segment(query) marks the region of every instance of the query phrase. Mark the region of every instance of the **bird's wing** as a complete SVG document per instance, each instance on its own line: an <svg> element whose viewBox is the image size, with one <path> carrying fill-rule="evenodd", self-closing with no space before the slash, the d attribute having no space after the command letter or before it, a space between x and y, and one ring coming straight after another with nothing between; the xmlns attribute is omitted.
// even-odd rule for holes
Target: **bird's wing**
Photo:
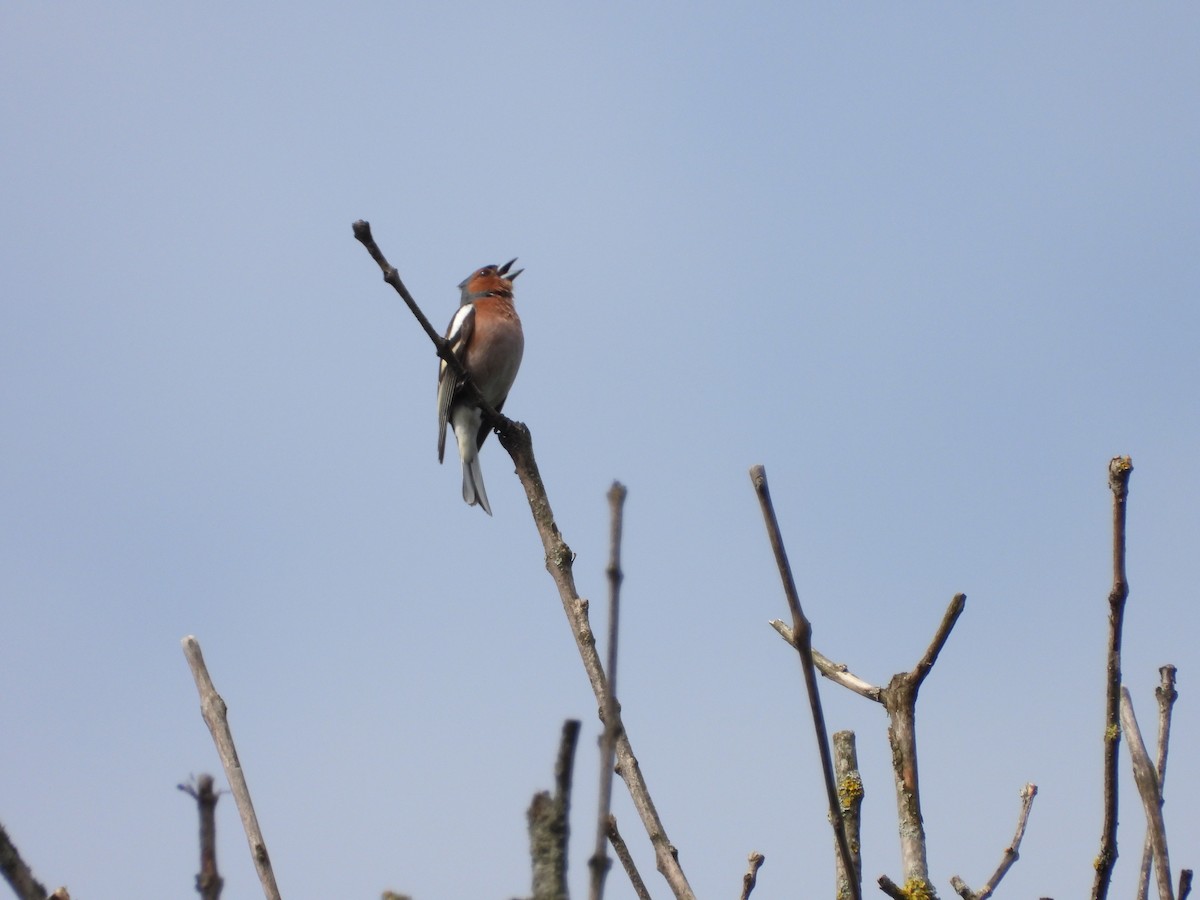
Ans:
<svg viewBox="0 0 1200 900"><path fill-rule="evenodd" d="M438 461L443 462L447 426L451 405L459 384L458 377L445 360L440 360L437 394L438 418ZM460 362L466 365L465 351L473 332L475 311L473 305L463 305L456 312L447 330L446 337Z"/></svg>

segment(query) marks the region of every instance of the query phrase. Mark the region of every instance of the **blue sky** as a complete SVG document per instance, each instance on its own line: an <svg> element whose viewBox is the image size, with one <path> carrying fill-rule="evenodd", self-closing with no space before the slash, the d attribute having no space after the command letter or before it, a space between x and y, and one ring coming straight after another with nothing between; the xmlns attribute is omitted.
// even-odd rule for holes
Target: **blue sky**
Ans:
<svg viewBox="0 0 1200 900"><path fill-rule="evenodd" d="M1152 731L1158 665L1180 666L1166 811L1176 866L1200 863L1200 729L1194 690L1200 425L1200 11L1188 4L463 4L298 4L9 4L0 15L0 145L9 175L0 217L4 325L0 330L0 818L43 879L83 897L187 895L196 867L194 808L173 785L218 766L178 639L197 634L224 698L285 897L510 897L529 890L524 813L533 791L549 786L561 720L582 717L571 884L585 884L596 766L594 705L509 459L493 440L482 457L494 519L461 504L457 465L436 465L435 354L349 230L364 217L435 325L450 319L461 279L477 266L520 256L526 359L505 411L528 424L582 592L603 606L608 484L628 485L621 683L627 726L671 837L700 896L735 895L751 849L767 855L756 897L819 895L832 887L831 845L796 660L766 623L787 613L746 469L764 462L818 648L876 684L916 662L955 591L968 606L922 693L918 721L931 870L944 897L952 873L980 886L1010 839L1024 782L1040 785L1020 860L1003 888L1013 896L1084 896L1099 842L1104 650L1110 569L1108 459L1133 455L1125 671L1144 730ZM867 791L864 851L868 882L899 867L883 710L824 683L830 729L855 729ZM231 801L217 810L226 897L258 891ZM1117 888L1127 897L1143 833L1125 755ZM666 895L626 797L614 807L656 897ZM609 896L633 896L617 874Z"/></svg>

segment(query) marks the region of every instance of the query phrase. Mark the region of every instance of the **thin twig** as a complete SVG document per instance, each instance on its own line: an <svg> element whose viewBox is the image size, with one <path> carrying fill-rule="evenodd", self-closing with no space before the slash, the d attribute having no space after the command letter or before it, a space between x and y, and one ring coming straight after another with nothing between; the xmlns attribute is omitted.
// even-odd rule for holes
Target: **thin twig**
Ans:
<svg viewBox="0 0 1200 900"><path fill-rule="evenodd" d="M199 815L200 869L196 877L196 889L204 900L219 900L223 887L223 880L219 874L216 859L216 838L215 809L220 794L214 788L214 778L208 774L201 774L196 780L196 785L186 784L177 785L178 789L186 793L196 801Z"/></svg>
<svg viewBox="0 0 1200 900"><path fill-rule="evenodd" d="M1183 869L1180 874L1179 889L1177 895L1177 900L1187 900L1191 892L1193 876L1193 870L1189 869Z"/></svg>
<svg viewBox="0 0 1200 900"><path fill-rule="evenodd" d="M755 465L750 468L750 476L758 498L793 620L792 632L794 645L799 654L820 755L827 796L830 823L834 830L839 854L846 871L853 871L853 860L840 811L829 739L821 705L811 644L812 626L803 612L771 499L764 465ZM861 900L861 891L856 882L851 882L853 900Z"/></svg>
<svg viewBox="0 0 1200 900"><path fill-rule="evenodd" d="M388 261L374 239L368 222L360 220L353 223L352 228L355 238L365 247L382 271L384 279L402 298L418 322L434 344L438 356L448 364L463 385L460 389L464 394L464 399L470 404L480 408L484 423L502 431L511 425L510 420L500 414L485 400L453 350L449 341L439 334L419 307L403 282L398 271Z"/></svg>
<svg viewBox="0 0 1200 900"><path fill-rule="evenodd" d="M1168 664L1160 667L1160 685L1155 691L1159 709L1157 751L1155 769L1161 793L1165 788L1165 780L1172 711L1174 703L1178 695L1175 687L1176 669L1174 665ZM1144 840L1143 854L1138 881L1137 900L1146 900L1153 854L1150 834L1148 831Z"/></svg>
<svg viewBox="0 0 1200 900"><path fill-rule="evenodd" d="M2 825L0 825L0 872L8 883L19 900L45 900L48 892L45 888L34 876L31 869L24 861Z"/></svg>
<svg viewBox="0 0 1200 900"><path fill-rule="evenodd" d="M606 571L609 587L607 674L608 678L605 699L605 726L601 737L600 780L595 849L590 861L590 900L599 900L603 897L605 880L611 865L607 852L608 842L608 821L610 810L616 747L617 699L617 673L619 626L620 591L623 575L620 562L621 540L623 525L623 507L628 492L624 486L614 481L607 495L610 508L610 557Z"/></svg>
<svg viewBox="0 0 1200 900"><path fill-rule="evenodd" d="M652 900L625 843L619 832L615 817L610 814L607 823L607 835L619 860L623 866L639 900Z"/></svg>
<svg viewBox="0 0 1200 900"><path fill-rule="evenodd" d="M918 662L911 673L914 691L918 688L927 676L944 646L955 624L965 608L965 594L960 593L953 598L930 644L922 658Z"/></svg>
<svg viewBox="0 0 1200 900"><path fill-rule="evenodd" d="M1133 469L1130 457L1114 457L1109 464L1109 486L1113 494L1112 531L1112 551L1113 583L1108 597L1110 626L1106 670L1106 693L1103 761L1104 781L1104 816L1099 853L1096 858L1092 900L1106 900L1117 856L1118 762L1120 730L1121 643L1124 610L1129 591L1126 573L1126 510L1130 477Z"/></svg>
<svg viewBox="0 0 1200 900"><path fill-rule="evenodd" d="M958 875L951 878L952 887L965 900L984 900L992 895L1002 879L1019 858L1019 849L1027 824L1033 801L1037 794L1037 785L1030 783L1025 785L1021 792L1022 803L1014 838L1004 852L1001 863L983 888L978 892L972 891Z"/></svg>
<svg viewBox="0 0 1200 900"><path fill-rule="evenodd" d="M262 833L257 821L249 791L228 723L226 704L217 692L206 668L199 643L193 635L182 638L181 643L199 693L202 715L210 731L238 809L248 841L252 858L267 900L280 900L280 894Z"/></svg>
<svg viewBox="0 0 1200 900"><path fill-rule="evenodd" d="M533 518L543 545L547 569L555 583L585 670L603 718L605 714L606 677L587 615L587 601L580 598L573 579L574 554L561 535L535 460L530 432L525 425L498 414L490 417L484 407L484 420L496 428L500 443L510 455L527 497ZM616 770L625 782L654 849L658 869L678 900L694 900L694 895L657 811L621 720L619 703L616 708ZM384 271L385 280L400 292L398 275L391 277L392 268L371 238L369 224L361 221L354 224L354 234ZM427 326L426 331L439 349L439 354L460 373L463 368L442 353L443 344ZM415 303L406 298L415 316L418 311Z"/></svg>
<svg viewBox="0 0 1200 900"><path fill-rule="evenodd" d="M760 853L753 851L748 855L748 869L743 878L743 888L740 896L740 900L748 900L753 890L756 885L757 873L759 869L765 861L765 857Z"/></svg>
<svg viewBox="0 0 1200 900"><path fill-rule="evenodd" d="M1127 688L1121 687L1120 710L1121 724L1129 750L1135 780L1147 820L1147 827L1153 850L1154 864L1160 900L1174 900L1174 888L1171 880L1165 825L1162 814L1162 796L1152 761L1146 748L1135 715L1130 694Z"/></svg>
<svg viewBox="0 0 1200 900"><path fill-rule="evenodd" d="M882 703L882 688L869 683L850 672L845 664L833 662L813 648L812 653L814 664L821 675L863 697L878 703ZM787 643L795 647L795 643L791 627L776 618L768 623Z"/></svg>

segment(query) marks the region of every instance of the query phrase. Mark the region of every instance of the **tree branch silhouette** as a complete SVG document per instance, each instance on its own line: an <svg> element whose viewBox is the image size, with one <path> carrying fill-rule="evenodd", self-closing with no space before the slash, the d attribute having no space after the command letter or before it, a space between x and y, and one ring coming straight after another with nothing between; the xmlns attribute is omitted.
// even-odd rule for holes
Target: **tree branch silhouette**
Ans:
<svg viewBox="0 0 1200 900"><path fill-rule="evenodd" d="M839 800L840 813L844 822L854 867L850 873L845 870L840 854L836 856L837 897L842 898L851 895L846 881L853 879L858 885L861 893L862 870L861 857L861 809L865 794L864 784L858 766L855 732L847 730L833 733L833 748Z"/></svg>
<svg viewBox="0 0 1200 900"><path fill-rule="evenodd" d="M811 642L811 624L803 612L771 499L764 465L755 465L750 468L750 476L758 498L793 620L792 632L793 644L799 655L820 755L830 819L844 871L848 873L855 871L852 853L841 813L828 734L821 705ZM854 900L861 900L861 889L857 879L849 879L848 886Z"/></svg>
<svg viewBox="0 0 1200 900"><path fill-rule="evenodd" d="M546 567L557 589L588 678L599 706L602 721L608 729L610 717L616 733L616 770L626 784L635 808L645 827L655 852L657 867L678 900L694 900L695 896L677 859L677 854L666 833L621 720L619 705L607 706L607 679L596 646L588 615L588 603L576 591L573 574L574 553L561 536L535 459L530 431L524 424L510 419L481 404L485 422L496 429L500 443L511 457L525 492L544 550ZM373 238L368 222L360 220L353 224L354 235L364 246L383 272L385 281L400 294L432 340L440 356L462 377L470 403L480 400L479 392L453 353L432 328Z"/></svg>
<svg viewBox="0 0 1200 900"><path fill-rule="evenodd" d="M1159 785L1160 792L1165 789L1165 780L1173 705L1178 696L1175 686L1176 678L1176 666L1168 664L1160 667L1160 684L1155 691L1159 709L1157 749L1155 771ZM1152 836L1148 829L1145 837L1136 900L1146 900L1153 854Z"/></svg>
<svg viewBox="0 0 1200 900"><path fill-rule="evenodd" d="M1162 795L1154 764L1146 748L1133 708L1131 696L1127 688L1121 687L1120 710L1122 729L1128 745L1135 781L1147 820L1147 834L1150 839L1160 900L1174 900L1174 888L1171 878L1166 830L1162 812Z"/></svg>
<svg viewBox="0 0 1200 900"><path fill-rule="evenodd" d="M177 788L192 797L197 803L199 820L200 869L196 877L196 889L203 900L218 900L223 890L223 880L219 874L216 858L216 837L215 810L220 793L214 789L214 778L208 774L201 774L196 780L195 784L179 784Z"/></svg>
<svg viewBox="0 0 1200 900"><path fill-rule="evenodd" d="M1096 859L1092 900L1106 900L1117 856L1118 762L1120 730L1121 645L1124 610L1129 591L1126 573L1126 510L1130 478L1133 468L1131 458L1127 457L1114 457L1109 464L1109 485L1113 495L1112 530L1113 583L1108 597L1110 626L1107 662L1105 728L1103 735L1104 811L1100 850Z"/></svg>
<svg viewBox="0 0 1200 900"><path fill-rule="evenodd" d="M607 495L610 508L610 556L606 571L609 586L608 645L607 651L608 679L605 703L606 711L606 724L601 737L600 774L595 850L588 864L591 875L589 900L599 900L603 897L605 880L611 864L607 851L613 775L614 771L617 717L615 710L616 703L620 596L620 587L624 577L621 568L621 540L623 528L623 510L627 492L624 486L614 481Z"/></svg>
<svg viewBox="0 0 1200 900"><path fill-rule="evenodd" d="M47 892L44 886L35 878L30 867L26 864L2 825L0 825L0 873L8 883L19 900L45 900Z"/></svg>
<svg viewBox="0 0 1200 900"><path fill-rule="evenodd" d="M1013 839L1004 852L1001 863L983 888L976 892L971 890L962 879L957 876L951 878L952 888L965 900L985 900L992 895L1002 879L1019 858L1019 848L1023 838L1033 801L1037 794L1037 785L1030 783L1025 785L1021 792L1022 805Z"/></svg>
<svg viewBox="0 0 1200 900"><path fill-rule="evenodd" d="M652 900L648 892L637 868L619 831L615 816L610 814L607 823L607 836L618 858L622 864L639 900Z"/></svg>
<svg viewBox="0 0 1200 900"><path fill-rule="evenodd" d="M952 599L927 649L911 671L895 674L885 688L878 688L849 673L845 666L835 664L813 651L814 663L819 658L822 673L852 691L883 705L889 721L888 732L896 790L904 884L901 888L885 874L878 881L883 892L925 892L930 896L935 896L929 880L924 822L920 806L915 717L916 700L921 685L930 672L965 606L966 596L960 593ZM791 630L781 622L770 623L784 639L795 646Z"/></svg>
<svg viewBox="0 0 1200 900"><path fill-rule="evenodd" d="M527 816L531 847L533 900L568 900L569 896L566 879L568 856L570 802L574 761L580 727L580 721L571 719L564 722L555 767L555 790L553 795L547 790L534 795Z"/></svg>
<svg viewBox="0 0 1200 900"><path fill-rule="evenodd" d="M200 696L202 716L209 729L223 766L243 824L253 861L267 900L280 900L280 894L264 839L256 817L245 776L241 766L228 722L226 704L215 688L207 670L199 643L193 635L187 635L181 643Z"/></svg>

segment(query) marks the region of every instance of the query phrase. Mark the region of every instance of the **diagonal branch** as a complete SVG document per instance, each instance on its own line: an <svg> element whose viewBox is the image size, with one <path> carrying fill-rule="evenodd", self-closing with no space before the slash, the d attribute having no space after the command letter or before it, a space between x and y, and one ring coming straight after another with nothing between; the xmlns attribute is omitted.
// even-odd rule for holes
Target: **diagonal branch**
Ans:
<svg viewBox="0 0 1200 900"><path fill-rule="evenodd" d="M607 836L612 845L617 856L621 862L639 900L652 900L648 892L637 868L619 831L615 817L610 814L607 823Z"/></svg>
<svg viewBox="0 0 1200 900"><path fill-rule="evenodd" d="M1173 706L1178 695L1175 688L1176 674L1176 666L1170 664L1160 667L1160 685L1155 691L1159 709L1158 726L1158 739L1155 769L1161 792L1164 786ZM1145 838L1136 899L1146 900L1153 854L1151 835L1148 830Z"/></svg>
<svg viewBox="0 0 1200 900"><path fill-rule="evenodd" d="M0 873L8 883L19 900L45 900L47 892L33 874L31 869L24 861L2 825L0 825Z"/></svg>
<svg viewBox="0 0 1200 900"><path fill-rule="evenodd" d="M1147 828L1152 847L1160 900L1174 900L1174 892L1171 878L1165 825L1162 814L1162 796L1153 763L1145 746L1135 715L1130 694L1127 688L1122 687L1120 701L1121 724L1129 749L1134 776L1147 820Z"/></svg>
<svg viewBox="0 0 1200 900"><path fill-rule="evenodd" d="M953 599L944 616L940 625L924 655L918 662L910 674L915 691L925 679L938 657L959 617L965 608L965 594L958 594Z"/></svg>
<svg viewBox="0 0 1200 900"><path fill-rule="evenodd" d="M813 648L812 652L814 664L822 676L873 702L882 703L883 689L869 683L850 672L845 664L833 662ZM769 621L772 628L789 644L796 647L792 629L779 619Z"/></svg>
<svg viewBox="0 0 1200 900"><path fill-rule="evenodd" d="M369 223L359 219L352 226L354 236L365 248L383 272L384 279L401 297L435 346L437 355L447 363L462 383L465 401L480 408L485 423L501 431L511 426L512 422L499 413L485 400L453 350L449 341L440 335L421 310L401 279L399 273L386 258L374 240Z"/></svg>
<svg viewBox="0 0 1200 900"><path fill-rule="evenodd" d="M587 614L587 601L579 597L573 578L574 553L561 536L535 459L530 431L526 426L484 408L484 420L496 428L500 443L510 455L527 497L536 528L542 541L547 569L556 586L585 670L600 709L602 721L615 716L616 744L616 770L626 784L635 808L645 827L655 851L657 866L678 900L694 900L694 894L685 876L659 816L621 720L619 704L612 711L606 708L607 681ZM384 271L385 280L400 292L443 355L443 344L430 327L402 286L398 276L370 237L369 224L361 220L354 224L354 234ZM442 357L461 374L463 369L451 355ZM478 400L478 391L466 380Z"/></svg>
<svg viewBox="0 0 1200 900"><path fill-rule="evenodd" d="M755 465L750 468L750 476L758 498L793 620L792 633L794 646L799 654L820 754L827 796L830 822L834 830L839 853L845 872L854 872L853 858L840 808L828 735L820 700L811 642L811 624L803 612L771 499L764 465ZM861 900L861 890L856 879L850 879L851 897Z"/></svg>
<svg viewBox="0 0 1200 900"><path fill-rule="evenodd" d="M226 704L216 690L206 668L199 643L193 635L187 635L181 642L200 696L202 716L211 733L239 812L250 848L252 858L267 900L280 900L280 895L263 836L256 817L246 780L241 766L228 722Z"/></svg>

